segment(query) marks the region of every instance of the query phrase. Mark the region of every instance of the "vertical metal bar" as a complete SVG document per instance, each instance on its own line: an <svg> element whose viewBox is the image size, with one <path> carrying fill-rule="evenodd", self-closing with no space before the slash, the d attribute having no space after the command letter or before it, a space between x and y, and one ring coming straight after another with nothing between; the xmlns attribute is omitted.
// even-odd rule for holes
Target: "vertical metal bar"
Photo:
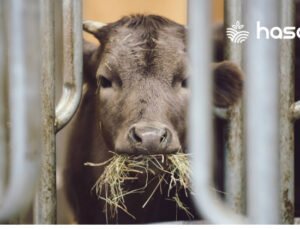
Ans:
<svg viewBox="0 0 300 229"><path fill-rule="evenodd" d="M246 42L245 64L246 72L246 135L247 161L248 169L247 171L248 199L247 203L250 222L266 224L266 223L275 224L279 223L280 208L279 199L280 180L279 173L279 76L279 42L275 39L265 39L266 33L259 29L258 21L260 21L260 26L271 28L279 25L280 0L248 0L245 5L246 21L247 28L251 34Z"/></svg>
<svg viewBox="0 0 300 229"><path fill-rule="evenodd" d="M39 1L33 0L12 0L7 2L8 6L8 20L10 29L6 29L8 34L9 66L9 94L10 132L10 166L8 186L5 197L0 209L0 222L6 220L20 212L23 208L29 205L32 199L39 173L40 151L41 136L40 125L40 116L41 112L40 107L40 52Z"/></svg>
<svg viewBox="0 0 300 229"><path fill-rule="evenodd" d="M230 109L230 115L226 130L225 163L226 173L225 181L226 199L229 204L236 213L241 213L245 214L246 195L245 162L245 158L243 144L243 133L242 100L239 103ZM238 21L241 22L242 16L242 7L243 1L239 0L225 0L225 8L224 12L225 18L225 28L229 28ZM234 43L227 39L226 38L225 58L232 61L239 66L242 67L242 50L243 44L239 43Z"/></svg>
<svg viewBox="0 0 300 229"><path fill-rule="evenodd" d="M235 214L223 205L215 191L213 191L212 172L213 159L212 130L212 81L210 65L211 63L211 1L190 0L189 3L189 54L191 66L191 78L190 82L191 94L189 112L189 149L191 153L192 181L192 188L195 194L195 203L203 217L214 223L240 223L245 222L243 218Z"/></svg>
<svg viewBox="0 0 300 229"><path fill-rule="evenodd" d="M64 82L63 93L61 98L57 106L56 111L56 130L57 132L67 124L75 113L80 101L81 96L82 84L82 19L81 0L63 0L63 23L64 63Z"/></svg>
<svg viewBox="0 0 300 229"><path fill-rule="evenodd" d="M6 84L5 61L6 54L5 49L5 40L4 33L5 35L4 28L4 1L2 0L0 2L0 31L2 31L0 34L0 54L1 52L0 59L0 103L0 207L3 200L5 192L6 181L7 177L6 170L7 172L6 164L7 160L6 135L7 137L6 120L6 112L7 114L6 105L6 100L7 96L5 94L6 90L4 89L8 86Z"/></svg>
<svg viewBox="0 0 300 229"><path fill-rule="evenodd" d="M281 40L280 55L280 170L281 172L280 177L281 219L282 223L294 224L294 127L292 118L289 113L291 105L294 103L294 76L295 70L294 61L295 57L294 48L294 39L290 40ZM295 8L293 0L281 0L281 28L288 26L295 26Z"/></svg>
<svg viewBox="0 0 300 229"><path fill-rule="evenodd" d="M42 100L42 140L43 144L42 149L42 165L39 184L35 202L34 215L34 222L37 224L56 224L56 209L57 205L56 194L56 159L55 136L55 107L54 70L54 46L55 42L54 37L54 0L41 0L41 6L42 17L41 19L42 41L43 45L42 50L42 82L41 86Z"/></svg>

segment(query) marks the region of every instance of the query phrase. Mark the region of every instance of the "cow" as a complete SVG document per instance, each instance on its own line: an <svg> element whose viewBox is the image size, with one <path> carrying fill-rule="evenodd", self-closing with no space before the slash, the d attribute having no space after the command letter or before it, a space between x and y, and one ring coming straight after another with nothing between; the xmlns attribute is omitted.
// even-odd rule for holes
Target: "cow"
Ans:
<svg viewBox="0 0 300 229"><path fill-rule="evenodd" d="M174 154L181 149L187 150L187 111L189 96L188 76L189 78L187 47L187 34L185 26L163 17L155 15L131 15L104 26L96 22L87 21L83 27L85 31L95 36L99 40L100 46L84 41L84 78L83 95L78 110L70 125L71 130L68 141L66 163L64 175L67 198L73 211L76 222L81 224L132 223L150 223L189 219L188 215L177 209L173 201L167 201L165 196L155 193L147 206L142 208L142 204L145 199L145 193L137 193L124 197L128 210L134 217L120 210L117 219L107 219L106 214L103 210L105 206L105 201L99 199L91 189L98 178L103 172L103 167L85 167L84 162L103 162L112 157L111 151L121 155ZM211 64L214 87L214 98L212 102L218 107L227 108L238 102L242 94L243 82L243 75L240 69L229 60ZM193 205L190 195L184 199L184 203L196 220L200 218ZM127 184L127 189L136 189L138 181Z"/></svg>

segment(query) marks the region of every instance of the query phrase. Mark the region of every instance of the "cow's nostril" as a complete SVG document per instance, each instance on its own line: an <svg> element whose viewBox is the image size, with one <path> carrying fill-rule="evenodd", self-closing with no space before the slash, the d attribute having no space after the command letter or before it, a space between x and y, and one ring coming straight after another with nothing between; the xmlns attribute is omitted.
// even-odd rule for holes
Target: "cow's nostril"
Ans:
<svg viewBox="0 0 300 229"><path fill-rule="evenodd" d="M142 139L137 133L135 127L131 128L129 132L129 136L130 140L134 143L142 143Z"/></svg>

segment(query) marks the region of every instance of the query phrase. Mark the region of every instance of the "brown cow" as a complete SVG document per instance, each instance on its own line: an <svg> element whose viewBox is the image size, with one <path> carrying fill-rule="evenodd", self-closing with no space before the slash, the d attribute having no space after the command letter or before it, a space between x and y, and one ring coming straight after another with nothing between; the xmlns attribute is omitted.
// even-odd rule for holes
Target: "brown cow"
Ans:
<svg viewBox="0 0 300 229"><path fill-rule="evenodd" d="M186 114L189 96L188 79L188 62L186 50L186 31L185 27L163 17L152 15L136 15L126 17L100 28L91 23L84 26L86 31L93 34L99 41L101 45L97 46L84 42L84 94L78 111L72 123L72 132L70 136L67 153L67 167L65 173L65 178L68 198L78 223L107 223L105 215L103 208L105 203L96 197L91 188L104 169L100 167L92 168L83 166L86 161L99 162L109 159L112 155L109 151L113 151L119 154L170 154L175 153L180 149L186 149ZM145 199L145 194L134 194L126 198L128 211L136 217L135 219L120 211L117 219L112 220L108 223L143 223L167 221L180 220L188 220L187 215L179 210L176 217L176 208L173 202L165 200L165 196L156 193L145 208L140 207ZM213 65L215 88L215 105L226 108L236 102L241 95L242 87L242 75L239 69L233 64L229 62L223 62ZM193 207L189 198L183 200L194 215L199 218ZM126 184L128 189L136 189L137 183Z"/></svg>

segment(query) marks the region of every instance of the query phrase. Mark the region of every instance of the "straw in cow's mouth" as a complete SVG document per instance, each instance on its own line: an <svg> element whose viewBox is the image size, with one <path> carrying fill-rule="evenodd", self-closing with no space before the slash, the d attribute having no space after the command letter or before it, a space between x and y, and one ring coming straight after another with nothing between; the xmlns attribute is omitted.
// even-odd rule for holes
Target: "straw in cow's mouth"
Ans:
<svg viewBox="0 0 300 229"><path fill-rule="evenodd" d="M113 156L107 161L98 164L89 162L85 163L86 166L105 166L105 169L92 188L96 193L97 197L105 201L106 220L111 219L115 219L118 214L119 208L134 219L136 218L128 210L125 201L125 196L137 193L144 193L149 183L151 183L154 179L158 179L158 183L150 194L147 199L141 207L142 208L146 207L153 195L159 190L161 190L161 185L166 184L168 185L167 196L169 200L173 200L176 204L177 208L183 210L190 219L194 217L181 200L178 194L181 189L185 191L186 197L190 188L190 166L187 154L180 152L175 154L167 155L160 154L158 155L145 155L133 156L116 154L112 152ZM124 182L134 182L138 180L141 175L145 175L145 182L139 188L132 190L127 190Z"/></svg>

